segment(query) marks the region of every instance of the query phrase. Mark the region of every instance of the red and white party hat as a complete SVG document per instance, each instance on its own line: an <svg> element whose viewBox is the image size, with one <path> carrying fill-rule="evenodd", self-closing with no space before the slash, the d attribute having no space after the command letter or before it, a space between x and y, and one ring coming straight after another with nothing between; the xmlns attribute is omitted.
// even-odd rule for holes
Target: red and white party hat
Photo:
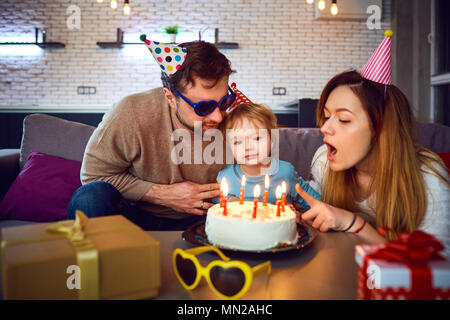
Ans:
<svg viewBox="0 0 450 320"><path fill-rule="evenodd" d="M391 38L394 33L390 30L385 31L385 38L376 50L368 61L360 71L360 75L366 79L382 84L387 85L392 85L392 78L391 55Z"/></svg>
<svg viewBox="0 0 450 320"><path fill-rule="evenodd" d="M236 83L232 83L230 86L233 91L236 95L236 99L232 106L228 109L230 111L235 107L241 104L248 103L252 103L252 101L239 90L236 87Z"/></svg>
<svg viewBox="0 0 450 320"><path fill-rule="evenodd" d="M145 43L155 59L158 63L163 73L167 76L172 76L180 68L184 61L187 53L187 49L179 46L170 44L153 41L146 39L146 35L142 34L139 39Z"/></svg>

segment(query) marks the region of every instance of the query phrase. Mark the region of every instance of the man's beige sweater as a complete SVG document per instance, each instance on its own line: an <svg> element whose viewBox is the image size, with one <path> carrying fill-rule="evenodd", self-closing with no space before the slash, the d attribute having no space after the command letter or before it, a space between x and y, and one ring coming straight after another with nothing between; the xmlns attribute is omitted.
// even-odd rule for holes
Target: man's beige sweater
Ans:
<svg viewBox="0 0 450 320"><path fill-rule="evenodd" d="M181 124L174 111L168 104L164 96L162 88L158 88L131 95L124 98L115 105L104 116L102 121L92 135L86 147L81 170L81 180L83 184L99 180L108 182L117 188L125 198L158 215L176 219L187 215L175 214L168 208L139 201L149 190L153 184L172 184L187 181L204 184L216 182L217 173L227 165L221 164L176 164L171 159L171 151L178 142L171 139L172 132L176 129L184 129L188 131L191 139L191 163L194 163L194 133ZM211 141L202 141L202 149L204 149Z"/></svg>

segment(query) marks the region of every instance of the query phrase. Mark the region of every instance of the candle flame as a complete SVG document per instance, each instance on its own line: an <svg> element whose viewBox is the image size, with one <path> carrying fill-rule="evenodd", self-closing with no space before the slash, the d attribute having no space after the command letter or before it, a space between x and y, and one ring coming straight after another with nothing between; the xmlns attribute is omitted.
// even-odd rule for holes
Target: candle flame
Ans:
<svg viewBox="0 0 450 320"><path fill-rule="evenodd" d="M270 183L268 175L266 173L265 178L265 189L268 189L270 185Z"/></svg>
<svg viewBox="0 0 450 320"><path fill-rule="evenodd" d="M246 179L245 175L243 175L241 180L241 184L243 188L244 187L246 183Z"/></svg>
<svg viewBox="0 0 450 320"><path fill-rule="evenodd" d="M220 186L220 190L223 191L224 185L226 182L226 180L224 176L221 180Z"/></svg>
<svg viewBox="0 0 450 320"><path fill-rule="evenodd" d="M260 186L258 185L256 185L254 189L254 197L257 198L260 196Z"/></svg>
<svg viewBox="0 0 450 320"><path fill-rule="evenodd" d="M287 190L286 182L284 181L283 181L281 186L281 190L283 194L285 194Z"/></svg>
<svg viewBox="0 0 450 320"><path fill-rule="evenodd" d="M281 198L282 192L282 188L281 186L277 186L276 189L275 194L276 192L276 198L279 199Z"/></svg>
<svg viewBox="0 0 450 320"><path fill-rule="evenodd" d="M226 181L224 181L223 186L222 192L224 197L226 197L229 191L228 185Z"/></svg>

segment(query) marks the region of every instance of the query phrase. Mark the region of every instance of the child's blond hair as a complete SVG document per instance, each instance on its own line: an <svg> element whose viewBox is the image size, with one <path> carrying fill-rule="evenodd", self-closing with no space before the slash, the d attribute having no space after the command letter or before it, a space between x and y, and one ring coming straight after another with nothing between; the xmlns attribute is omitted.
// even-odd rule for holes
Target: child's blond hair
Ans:
<svg viewBox="0 0 450 320"><path fill-rule="evenodd" d="M262 105L257 104L253 103L247 103L236 106L232 111L227 114L221 124L221 130L225 133L227 129L231 129L235 128L238 122L244 118L246 118L251 122L255 124L262 124L266 130L267 129L269 134L271 129L277 129L277 119L273 112L269 108Z"/></svg>

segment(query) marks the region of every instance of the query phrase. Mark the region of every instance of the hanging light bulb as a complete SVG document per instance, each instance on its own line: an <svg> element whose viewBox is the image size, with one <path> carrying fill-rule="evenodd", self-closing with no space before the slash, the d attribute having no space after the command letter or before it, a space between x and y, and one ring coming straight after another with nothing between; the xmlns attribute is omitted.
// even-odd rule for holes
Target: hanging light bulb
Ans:
<svg viewBox="0 0 450 320"><path fill-rule="evenodd" d="M110 5L110 6L112 9L116 9L118 7L118 3L117 0L111 0Z"/></svg>
<svg viewBox="0 0 450 320"><path fill-rule="evenodd" d="M318 4L318 8L321 10L324 10L326 6L325 1L326 0L319 0Z"/></svg>
<svg viewBox="0 0 450 320"><path fill-rule="evenodd" d="M307 4L313 4L314 2L314 0L306 0Z"/></svg>
<svg viewBox="0 0 450 320"><path fill-rule="evenodd" d="M129 0L125 0L124 3L123 12L125 15L129 15L130 13L131 8L130 10Z"/></svg>
<svg viewBox="0 0 450 320"><path fill-rule="evenodd" d="M337 15L339 11L337 5L337 0L332 0L331 10L331 14L333 15Z"/></svg>
<svg viewBox="0 0 450 320"><path fill-rule="evenodd" d="M98 3L100 4L104 2L104 0L97 0L97 4Z"/></svg>

